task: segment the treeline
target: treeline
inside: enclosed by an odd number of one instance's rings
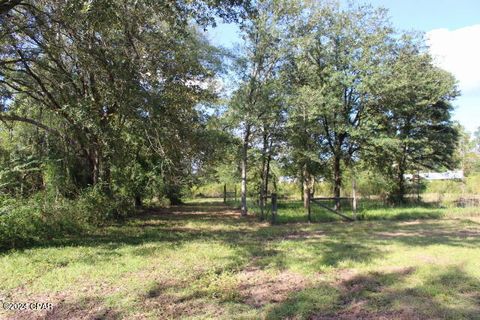
[[[131,1],[103,0],[89,1],[67,0],[3,1],[0,10],[0,215],[0,245],[12,246],[21,241],[31,241],[40,234],[45,237],[105,219],[124,216],[135,205],[140,206],[145,199],[168,198],[171,203],[180,203],[181,189],[192,181],[193,164],[202,163],[211,153],[212,141],[228,139],[220,133],[208,131],[208,118],[197,106],[215,102],[216,96],[210,85],[222,70],[223,51],[209,44],[202,30],[215,24],[217,20],[230,22],[243,20],[249,7],[247,1],[235,0],[192,1]],[[85,217],[71,220],[73,212]],[[73,228],[63,225],[66,220]]]
[[[393,183],[388,191],[392,201],[401,202],[406,191],[403,174],[412,170],[450,168],[455,165],[458,131],[451,119],[451,101],[459,94],[453,76],[435,66],[421,35],[398,32],[392,27],[385,10],[364,6],[340,6],[329,2],[281,0],[137,1],[99,0],[94,1],[10,0],[0,6],[0,218],[4,222],[0,228],[0,238],[10,241],[15,233],[13,225],[38,226],[24,234],[42,234],[46,237],[110,218],[121,217],[148,200],[167,199],[173,204],[179,204],[186,189],[209,181],[242,182],[243,214],[247,213],[246,199],[250,189],[262,199],[275,188],[280,177],[289,176],[302,183],[305,194],[320,178],[333,182],[333,194],[339,197],[345,175],[371,169]],[[237,23],[242,35],[240,49],[233,52],[213,46],[206,37],[204,30],[214,27],[219,22]],[[234,79],[234,88],[221,88],[231,82],[224,79]],[[45,225],[56,226],[53,233]]]
[[[281,168],[281,175],[293,177],[302,184],[305,196],[312,191],[316,180],[327,179],[333,184],[333,195],[339,198],[346,172],[353,177],[362,171],[372,171],[376,177],[387,180],[389,199],[395,203],[404,202],[406,191],[405,173],[424,169],[437,170],[455,167],[455,152],[458,141],[458,129],[451,119],[452,102],[459,93],[453,76],[435,65],[421,34],[399,32],[391,26],[386,11],[368,6],[346,6],[314,1],[259,1],[254,13],[242,27],[243,49],[237,61],[242,82],[232,98],[225,119],[231,122],[241,139],[240,163],[242,184],[242,213],[247,214],[247,189],[250,169],[257,172],[249,176],[257,181],[256,190],[261,200],[269,192],[272,163]]]
[[[191,162],[200,161],[209,145],[205,140],[206,120],[196,107],[199,103],[211,103],[215,97],[212,91],[201,85],[212,81],[221,68],[221,51],[208,43],[198,29],[214,24],[214,17],[218,15],[228,20],[240,18],[239,1],[198,1],[193,3],[180,1],[45,1],[24,1],[1,16],[1,50],[0,79],[2,99],[0,118],[2,122],[2,192],[25,197],[51,186],[66,196],[73,195],[79,190],[91,186],[100,186],[105,193],[114,195],[121,193],[134,197],[139,204],[144,194],[163,193],[173,202],[179,202],[179,190],[191,171]],[[189,20],[198,21],[194,26]]]

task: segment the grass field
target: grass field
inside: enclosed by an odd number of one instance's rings
[[[151,209],[125,222],[103,228],[81,238],[53,239],[46,244],[19,251],[10,251],[0,254],[0,297],[3,302],[53,302],[53,310],[11,312],[0,309],[0,318],[11,319],[312,319],[480,319],[480,221],[478,209],[458,210],[428,208],[372,209],[362,211],[366,220],[350,223],[337,221],[307,224],[298,204],[284,203],[279,212],[283,223],[272,226],[253,217],[241,218],[237,211],[216,202],[199,202],[167,209]],[[316,212],[316,221],[335,220],[320,213]]]
[[[424,219],[457,218],[480,218],[480,208],[476,207],[468,207],[464,208],[443,206],[435,203],[408,203],[400,206],[390,207],[386,205],[381,201],[375,200],[362,199],[358,204],[357,210],[355,214],[358,220],[367,220],[371,221],[380,220],[401,220]],[[279,199],[278,204],[278,212],[277,223],[298,223],[307,222],[307,216],[302,201],[296,200]],[[342,218],[319,206],[312,203],[311,208],[311,217],[313,222],[333,222],[342,220]],[[351,207],[350,201],[341,201],[342,212],[348,216],[354,217]],[[260,207],[251,200],[248,204],[249,211],[259,217],[260,213]],[[265,212],[265,220],[271,220],[271,204],[267,202]],[[228,205],[234,208],[240,209],[240,202],[229,200]],[[332,208],[334,207],[334,201],[322,202]],[[199,203],[208,199],[192,199],[191,201]]]

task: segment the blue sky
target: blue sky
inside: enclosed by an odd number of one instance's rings
[[[462,95],[454,101],[455,108],[454,117],[471,132],[475,131],[480,125],[480,0],[371,0],[369,1],[357,1],[361,3],[369,3],[375,6],[381,6],[389,9],[391,20],[395,27],[405,30],[413,30],[422,31],[426,33],[431,52],[435,57],[438,65],[451,72],[457,77]],[[240,41],[237,26],[220,24],[217,28],[209,31],[209,36],[215,44],[231,48]]]

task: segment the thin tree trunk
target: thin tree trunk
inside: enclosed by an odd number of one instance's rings
[[[227,200],[227,188],[226,183],[224,183],[223,190],[223,203],[226,204]]]
[[[262,143],[263,143],[262,148],[262,158],[261,175],[260,196],[260,219],[262,220],[264,219],[264,215],[266,198],[267,193],[266,192],[266,188],[267,172],[266,174],[267,168],[267,151],[268,147],[267,143],[268,143],[267,139],[268,139],[265,128],[264,128],[263,132]]]
[[[311,188],[310,192],[312,197],[316,196],[315,195],[316,190],[315,189],[315,178],[314,176],[310,176],[310,190]]]
[[[269,178],[270,170],[271,157],[272,141],[268,142],[268,136],[266,128],[264,128],[263,138],[262,157],[261,190],[260,189],[261,203],[261,218],[264,219],[264,212],[266,204],[266,200],[268,193]]]
[[[91,175],[92,185],[94,186],[98,184],[100,179],[99,176],[100,176],[99,159],[98,151],[99,150],[95,149],[90,152],[89,159],[91,166]]]
[[[142,202],[142,198],[141,195],[137,195],[139,194],[135,195],[135,207],[137,208],[141,208],[143,204]]]
[[[397,166],[398,164],[397,171],[397,187],[394,195],[394,199],[393,199],[395,203],[404,203],[405,201],[405,197],[404,197],[406,192],[404,175],[406,170],[405,169],[405,164],[406,162],[405,155],[407,151],[406,145],[404,143],[402,155],[397,160]]]
[[[357,198],[356,181],[355,177],[353,177],[352,182],[352,210],[354,214],[354,218],[356,221],[357,217],[356,215],[357,207]]]
[[[334,156],[334,197],[339,199],[341,192],[342,179],[341,174],[340,157],[336,156]],[[339,210],[340,208],[340,200],[336,198],[335,203],[335,210]]]
[[[304,169],[300,170],[300,183],[299,185],[300,187],[301,201],[305,203],[304,200],[305,202],[304,189],[304,177],[303,170]]]
[[[404,170],[402,165],[399,165],[399,167],[397,179],[397,190],[395,200],[398,203],[404,203],[405,201],[404,194],[405,196],[405,187]]]
[[[309,204],[308,201],[309,203],[310,196],[309,198],[309,193],[311,193],[310,186],[310,182],[311,177],[309,173],[307,171],[306,165],[304,166],[303,175],[303,196],[304,208],[308,208]]]
[[[247,124],[244,136],[242,149],[241,170],[241,215],[245,217],[248,213],[247,202],[247,167],[248,147],[251,127],[250,124]]]
[[[269,155],[267,157],[266,169],[265,176],[265,185],[264,183],[265,190],[264,192],[267,196],[268,194],[269,179],[270,171],[271,156],[271,153],[269,153]]]

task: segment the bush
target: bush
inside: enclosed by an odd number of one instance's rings
[[[68,235],[79,234],[113,219],[123,218],[133,211],[133,202],[125,196],[108,196],[97,188],[92,188],[75,199],[68,199],[49,192],[41,192],[27,199],[16,199],[0,198],[0,248],[5,249],[22,247],[27,245]]]
[[[82,216],[86,217],[88,224],[99,225],[109,220],[123,218],[127,216],[130,213],[134,211],[134,204],[131,198],[126,195],[117,194],[113,196],[109,196],[102,191],[101,188],[92,188],[83,193],[77,200],[73,201],[73,207],[83,214]]]
[[[426,193],[445,194],[453,194],[458,195],[462,193],[462,183],[461,181],[449,180],[432,180],[434,181],[429,181],[427,182],[427,186]]]
[[[469,176],[466,180],[467,192],[472,194],[479,195],[480,195],[480,174],[477,173],[477,174]]]
[[[199,186],[195,186],[191,188],[189,196],[197,198],[204,198],[223,197],[223,192],[224,184],[222,183],[210,183]],[[228,186],[229,188],[230,190],[230,186]]]

